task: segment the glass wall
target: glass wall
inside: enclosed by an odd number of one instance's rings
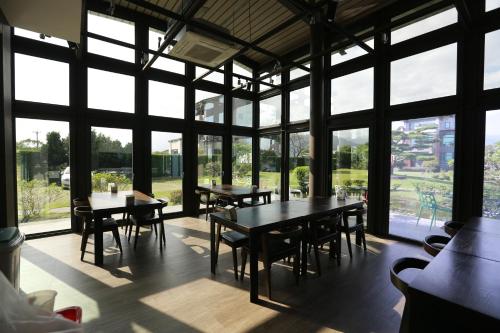
[[[217,184],[222,184],[222,141],[223,143],[222,136],[206,135],[198,135],[198,185],[207,185],[211,184],[212,180],[215,180]]]
[[[483,203],[483,216],[491,218],[500,219],[500,130],[498,126],[500,123],[500,110],[495,110],[486,112],[485,154],[484,167]]]
[[[181,133],[161,132],[157,132],[153,131],[151,135],[151,159],[152,191],[156,198],[166,198],[169,204],[164,212],[168,213],[182,211],[182,201],[183,163],[182,159],[183,153],[183,142]]]
[[[485,35],[485,48],[484,71],[484,89],[500,88],[500,30],[496,30]]]
[[[111,72],[90,68],[88,68],[88,108],[130,113],[134,113],[135,104],[135,77],[133,76]]]
[[[158,69],[175,73],[183,75],[185,74],[185,63],[161,56],[153,63],[152,68]],[[152,50],[157,51],[163,40],[165,33],[151,28],[150,27],[148,35],[148,41],[149,49]],[[149,58],[151,58],[153,54],[149,54]],[[165,49],[164,51],[165,55],[167,53]]]
[[[310,86],[295,90],[290,92],[290,122],[305,120],[310,118]]]
[[[345,189],[350,196],[354,196],[360,199],[367,198],[368,190],[368,171],[369,149],[369,128],[362,128],[360,129],[355,129],[336,131],[332,131],[332,193],[335,193],[335,189],[341,187]]]
[[[15,123],[16,129],[16,163],[17,185],[17,202],[19,227],[24,233],[29,234],[69,229],[71,228],[70,213],[71,209],[70,204],[69,133],[69,123],[60,121],[53,121],[17,118]]]
[[[232,141],[232,184],[234,185],[250,187],[252,184],[252,138],[243,136],[233,136]]]
[[[343,76],[335,78],[331,80],[331,114],[333,115],[356,111],[364,110],[373,108],[374,94],[374,72],[373,67]]]
[[[238,98],[233,97],[232,112],[233,120],[233,125],[249,127],[253,127],[253,102],[249,100]]]
[[[352,45],[350,46],[335,52],[331,56],[331,66],[336,65],[344,62],[361,56],[368,53],[363,49],[357,45]],[[373,49],[374,47],[374,38],[365,41],[365,43]]]
[[[108,184],[113,183],[117,185],[119,191],[132,190],[133,180],[132,154],[133,150],[132,141],[132,130],[128,129],[109,128],[99,127],[92,127],[91,132],[91,170],[92,192],[104,192],[108,191]]]
[[[224,123],[224,96],[219,94],[205,91],[201,90],[195,90],[195,120],[202,121],[218,123]]]
[[[268,126],[279,125],[281,122],[281,95],[276,95],[278,96],[271,97],[260,101],[260,127],[264,127]]]
[[[310,136],[309,132],[290,133],[289,144],[289,200],[297,200],[303,198],[307,198],[309,194],[309,163],[310,165],[309,152]]]
[[[149,114],[151,115],[175,118],[184,119],[184,87],[176,85],[155,81],[150,80],[148,90],[148,102]]]
[[[422,241],[426,235],[432,232],[439,233],[444,222],[451,219],[452,213],[454,169],[455,133],[455,116],[441,116],[428,118],[412,119],[392,122],[391,167],[390,198],[390,234]]]
[[[259,188],[272,190],[272,201],[276,200],[280,200],[281,176],[281,134],[264,135],[260,137],[260,152],[259,159],[260,157],[259,180]]]

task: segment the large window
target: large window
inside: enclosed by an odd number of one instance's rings
[[[391,62],[391,95],[390,100],[392,105],[447,96],[456,95],[457,58],[457,48],[455,43],[395,61]]]
[[[391,234],[421,241],[429,233],[439,233],[444,222],[451,219],[452,213],[455,141],[455,116],[440,116],[429,118],[412,119],[392,122],[391,169],[390,196],[390,226],[389,230]]]
[[[184,87],[161,82],[150,80],[148,90],[148,106],[150,115],[184,119]]]
[[[204,185],[211,184],[214,179],[218,185],[222,183],[222,136],[206,135],[198,135],[198,185]]]
[[[278,96],[271,97],[260,101],[260,127],[279,125],[281,122],[281,95],[276,95]]]
[[[207,76],[202,79],[205,80],[221,84],[224,84],[224,74],[219,72],[214,71]],[[205,68],[197,66],[195,75],[198,77],[208,72],[209,70]],[[220,69],[220,70],[224,71],[224,67],[223,65]]]
[[[135,78],[132,76],[121,74],[90,68],[88,68],[88,108],[100,109],[105,110],[132,113],[134,112],[135,90],[134,84]]]
[[[357,45],[352,45],[348,47],[341,49],[332,53],[331,58],[331,66],[336,65],[341,63],[367,54],[367,51]],[[374,39],[373,38],[364,42],[373,49],[374,47]]]
[[[299,68],[292,68],[290,71],[289,75],[289,79],[290,81],[304,76],[309,75],[309,72],[303,69]],[[306,66],[304,67],[310,68],[310,63],[307,63],[302,65]]]
[[[160,56],[157,60],[153,63],[152,68],[168,71],[176,73],[183,75],[185,74],[185,64],[182,62]],[[154,29],[150,28],[148,37],[149,41],[149,49],[152,50],[157,51],[163,40],[165,33]],[[148,55],[151,59],[152,54]],[[165,51],[162,53],[166,53],[166,49]]]
[[[233,136],[232,141],[232,184],[235,185],[250,187],[252,184],[252,138],[243,136]]]
[[[332,181],[333,189],[332,194],[339,187],[346,190],[348,194],[359,198],[366,197],[368,190],[368,169],[369,147],[369,131],[367,127],[360,129],[356,129],[336,131],[332,132]]]
[[[310,115],[310,86],[295,90],[290,92],[290,122],[305,120],[309,119]]]
[[[16,118],[16,147],[17,195],[18,217],[19,227],[25,234],[30,234],[67,229],[71,229],[70,214],[70,208],[69,127],[68,122]]]
[[[281,76],[278,72],[278,74],[274,75],[263,80],[263,82],[269,83],[277,86],[281,85]],[[269,85],[260,84],[260,86],[259,88],[261,92],[264,91],[271,89],[273,87],[267,86]],[[266,72],[259,74],[259,77],[262,77],[267,75],[270,74]]]
[[[108,191],[108,184],[113,183],[117,185],[119,191],[132,190],[133,179],[132,154],[133,150],[132,143],[132,130],[124,129],[96,127],[92,127],[91,132],[91,170],[92,192],[104,192]]]
[[[496,30],[485,35],[485,52],[484,75],[484,89],[500,88],[500,30]]]
[[[260,152],[259,159],[260,157],[259,180],[259,188],[272,190],[272,200],[280,200],[281,168],[281,134],[273,134],[260,137]]]
[[[253,127],[253,102],[249,100],[237,98],[232,99],[233,102],[232,107],[233,125],[249,127]]]
[[[66,47],[68,47],[68,45],[67,41],[62,39],[42,34],[28,30],[23,29],[19,28],[15,27],[17,28],[14,28],[14,35],[19,36],[31,39],[50,44]]]
[[[219,94],[205,91],[201,90],[195,90],[195,119],[201,121],[211,122],[218,123],[224,123],[224,96]]]
[[[247,67],[235,61],[233,61],[233,73],[242,75],[243,76],[251,78],[253,75],[252,70]],[[233,75],[232,82],[233,87],[238,87],[241,85],[238,83],[242,83],[246,81],[245,80],[239,79]]]
[[[486,0],[485,10],[488,11],[495,9],[500,8],[500,0]]]
[[[309,193],[309,167],[310,163],[309,152],[310,137],[309,132],[290,133],[289,144],[289,200],[296,200],[308,197]]]
[[[496,110],[494,111],[487,111],[486,116],[485,151],[484,170],[483,201],[483,215],[491,218],[500,219],[500,130],[498,126],[500,122],[500,110]]]
[[[458,22],[458,15],[457,11],[454,7],[441,12],[416,21],[403,27],[397,28],[391,32],[391,44],[395,44],[438,29],[452,24]]]
[[[367,69],[336,78],[331,80],[331,114],[333,115],[373,108],[374,74],[373,68]]]
[[[15,65],[15,98],[19,100],[65,105],[69,105],[69,64],[61,62],[15,53],[14,59]]]
[[[151,137],[151,159],[152,191],[156,198],[164,198],[168,199],[168,204],[165,213],[182,211],[182,200],[183,164],[182,160],[183,150],[183,145],[182,134],[178,133],[160,132],[152,132]]]

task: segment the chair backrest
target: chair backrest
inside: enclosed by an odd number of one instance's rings
[[[390,276],[392,284],[406,296],[407,294],[409,282],[402,279],[399,275],[400,272],[406,269],[411,269],[409,268],[418,269],[424,269],[429,263],[429,261],[417,258],[408,257],[404,257],[396,260],[392,263],[390,270]]]
[[[423,246],[425,251],[429,254],[433,256],[436,256],[441,250],[451,239],[450,237],[439,235],[430,235],[425,237]]]
[[[73,203],[74,207],[89,206],[90,206],[90,204],[87,198],[75,198],[74,200],[73,198]]]
[[[85,219],[92,219],[93,215],[93,211],[92,211],[91,207],[87,206],[78,206],[74,208],[74,212],[75,216]]]
[[[464,224],[460,222],[454,221],[448,221],[444,223],[444,231],[449,235],[452,237],[462,228]]]
[[[310,222],[313,223],[319,227],[325,227],[330,229],[331,231],[332,229],[337,230],[339,226],[340,227],[342,220],[342,214],[337,214],[329,216],[328,217],[317,220]]]
[[[420,205],[424,207],[425,208],[435,208],[437,205],[436,199],[435,198],[434,193],[430,192],[420,192]]]
[[[300,226],[296,226],[289,228],[285,228],[278,230],[271,231],[263,235],[266,239],[270,241],[277,240],[290,240],[290,243],[298,241],[302,240],[301,239],[303,234],[302,229]]]

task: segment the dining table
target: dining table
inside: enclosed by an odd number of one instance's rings
[[[468,220],[465,224],[439,253],[412,281],[409,285],[409,296],[407,301],[408,311],[408,319],[401,331],[406,332],[500,332],[500,221],[483,217],[475,217]]]
[[[244,199],[259,200],[262,196],[263,200],[263,204],[267,204],[271,203],[271,198],[272,190],[266,189],[247,187],[249,186],[240,186],[228,184],[223,184],[214,186],[207,184],[204,185],[198,185],[198,189],[231,199],[232,201],[237,202],[237,207],[244,207],[245,203]]]
[[[281,228],[298,225],[302,226],[304,240],[307,235],[308,222],[312,221],[344,211],[363,207],[363,201],[356,199],[348,198],[344,200],[338,200],[334,197],[326,198],[314,198],[292,201],[275,202],[270,204],[258,206],[237,209],[236,220],[231,220],[227,213],[223,212],[219,212],[210,214],[210,239],[211,271],[212,275],[216,273],[216,224],[219,224],[247,235],[249,240],[250,268],[250,301],[256,304],[259,300],[258,291],[258,257],[261,235],[267,232]],[[307,246],[306,242],[302,240],[301,251],[301,269],[302,275],[306,275],[307,269]]]
[[[104,219],[114,214],[125,213],[129,213],[133,211],[135,207],[149,207],[153,210],[162,208],[162,202],[151,197],[137,190],[131,191],[120,191],[116,193],[106,192],[99,192],[91,193],[88,197],[89,202],[93,212],[94,218],[94,263],[99,266],[103,264],[103,235],[102,224]],[[134,200],[132,204],[127,205],[126,197],[133,194]]]

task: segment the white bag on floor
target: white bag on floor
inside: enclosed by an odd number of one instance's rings
[[[0,332],[5,333],[46,333],[53,332],[76,333],[83,332],[83,328],[78,324],[73,322],[53,313],[47,312],[29,304],[27,298],[20,296],[0,271],[0,298],[1,302],[0,311]]]

